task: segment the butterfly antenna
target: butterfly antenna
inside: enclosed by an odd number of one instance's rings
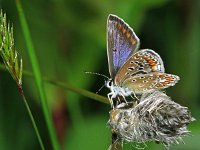
[[[96,93],[97,94],[102,90],[105,85],[106,84],[103,84]]]
[[[108,79],[110,78],[105,75],[98,73],[85,71],[86,74],[92,74],[104,77],[104,78]]]
[[[92,74],[96,75],[101,76],[109,80],[109,79],[110,78],[105,75],[98,73],[85,71],[86,74]],[[96,93],[97,94],[103,89],[106,84],[105,84],[103,84]],[[104,78],[105,83],[106,83],[106,80]]]

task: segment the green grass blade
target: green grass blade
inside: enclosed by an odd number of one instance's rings
[[[30,118],[34,129],[39,142],[40,146],[42,150],[45,150],[44,145],[41,138],[40,134],[33,116],[31,110],[25,97],[22,88],[22,72],[23,70],[22,57],[19,61],[18,57],[18,53],[14,48],[14,42],[13,31],[13,27],[10,27],[10,26],[9,22],[7,25],[6,16],[5,12],[4,15],[1,9],[0,16],[0,41],[1,45],[0,50],[0,55],[1,55],[4,62],[4,65],[2,65],[6,70],[10,72],[10,74],[16,82],[20,93],[23,99],[23,101],[27,110],[28,114]]]
[[[28,52],[30,59],[33,71],[36,81],[37,89],[38,87],[39,94],[41,101],[43,111],[45,119],[50,136],[50,137],[53,147],[54,150],[59,150],[59,144],[56,135],[55,128],[54,128],[52,119],[51,114],[48,108],[47,101],[43,85],[41,77],[41,73],[39,67],[39,66],[35,52],[32,42],[29,30],[25,17],[20,1],[21,0],[16,0],[16,3],[18,12],[21,25],[25,40],[27,47]]]

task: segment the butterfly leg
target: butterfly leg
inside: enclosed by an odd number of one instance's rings
[[[111,92],[107,94],[107,96],[110,102],[112,108],[114,109],[113,100],[113,93]]]
[[[126,102],[124,103],[128,103],[128,102],[123,94],[120,95],[122,96],[124,101]]]
[[[126,100],[126,96],[129,96],[131,94],[130,90],[126,89],[124,89],[122,88],[120,92],[120,96],[122,96],[125,103],[127,104],[129,102]]]
[[[136,95],[134,91],[133,91],[131,95],[130,95],[132,99],[136,99],[136,106],[139,102],[139,99]],[[132,96],[132,94],[133,94],[133,95]]]

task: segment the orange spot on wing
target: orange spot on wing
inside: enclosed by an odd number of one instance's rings
[[[118,26],[117,26],[120,31],[122,27],[119,23]]]
[[[151,58],[149,61],[148,59],[148,62],[151,66],[156,64],[155,63]]]
[[[157,85],[156,83],[156,87],[161,88],[163,88],[163,85],[160,83],[158,83]]]
[[[123,35],[124,33],[125,35],[126,29],[123,28],[122,31]]]
[[[149,62],[151,59],[149,57],[145,56],[142,57],[145,59],[149,64]]]
[[[169,76],[165,79],[167,80],[163,83],[166,85],[170,83],[174,82],[174,81],[173,77]]]
[[[143,57],[146,61],[148,58],[147,56],[143,56]]]
[[[153,62],[149,65],[154,66],[157,64],[154,62]]]
[[[170,82],[169,81],[165,81],[164,84],[165,85],[169,84]]]
[[[130,37],[130,33],[128,31],[126,35],[127,37],[128,39]]]
[[[132,45],[134,45],[136,42],[132,37],[130,40]]]
[[[155,71],[156,70],[156,66],[152,66],[152,70]]]

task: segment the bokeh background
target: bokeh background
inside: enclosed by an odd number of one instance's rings
[[[86,89],[95,93],[105,83],[102,77],[85,74],[84,71],[89,71],[101,73],[109,76],[107,64],[106,45],[106,22],[108,14],[112,13],[117,15],[124,19],[135,31],[141,40],[141,44],[140,48],[148,48],[153,49],[160,54],[164,62],[167,73],[172,73],[180,76],[181,80],[176,86],[167,89],[167,93],[173,100],[190,109],[197,121],[193,122],[189,127],[192,136],[184,138],[185,143],[171,148],[173,150],[200,150],[200,126],[200,56],[200,0],[128,0],[124,1],[116,0],[109,0],[105,1],[99,0],[31,0],[33,1],[22,0],[22,4],[26,16],[41,69],[42,75],[71,85],[71,86]],[[106,150],[111,142],[110,131],[106,124],[109,117],[110,106],[96,101],[45,82],[45,89],[49,104],[62,148],[66,150]],[[0,150],[35,150],[40,148],[30,120],[14,81],[6,71],[0,70]],[[14,0],[0,0],[0,6],[7,14],[7,18],[14,26],[15,46],[19,51],[23,58],[24,66],[24,70],[32,71],[29,59],[28,60],[27,50],[21,28],[15,2]],[[24,75],[23,80],[25,93],[34,115],[46,147],[50,150],[51,146],[37,90],[33,79]],[[162,146],[151,142],[146,144],[148,145],[147,150],[155,150],[166,149]],[[106,96],[109,90],[105,88],[98,94]],[[130,144],[124,144],[125,149],[136,149]]]

